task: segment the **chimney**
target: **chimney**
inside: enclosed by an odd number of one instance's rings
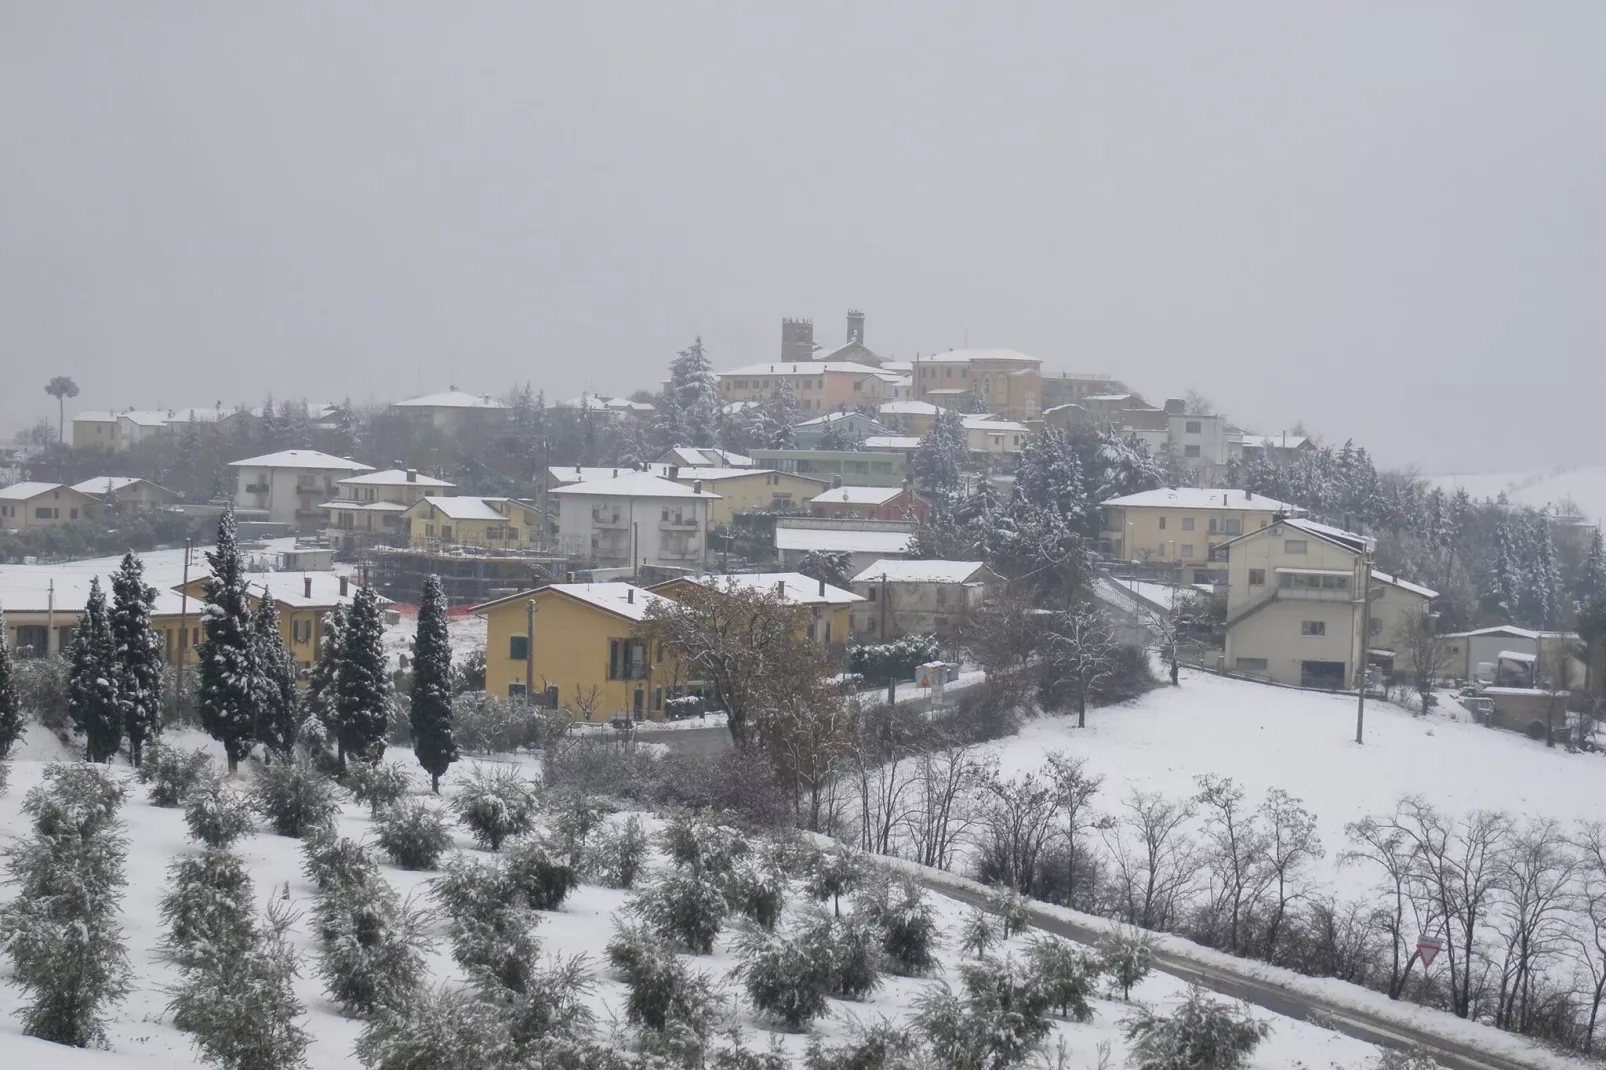
[[[634,604],[634,598],[635,588],[632,586],[627,587],[627,604]]]
[[[417,470],[410,468],[406,472],[406,482],[413,483],[417,481]]]
[[[782,319],[782,338],[780,359],[783,363],[813,360],[814,346],[812,319]]]
[[[339,596],[343,597],[347,596],[349,588],[349,581],[348,577],[342,576],[339,580]],[[309,589],[310,587],[310,577],[309,579]]]
[[[1245,500],[1248,501],[1253,499],[1253,494],[1252,490],[1246,489],[1244,491]]]
[[[576,463],[574,467],[576,476],[580,476],[582,473],[582,467],[580,463]]]
[[[617,467],[612,469],[612,478],[618,478],[619,471]]]
[[[786,593],[786,589],[785,580],[777,581],[776,588],[776,592],[777,596],[784,600]]]
[[[693,487],[694,493],[701,494],[703,485],[702,480],[695,480]]]
[[[313,581],[311,576],[304,576],[304,597],[310,599],[312,595],[312,587]]]
[[[847,342],[864,344],[865,313],[860,310],[850,309],[847,314]]]
[[[818,593],[821,598],[825,597],[827,583],[823,578],[818,580],[819,588]]]
[[[671,464],[668,469],[668,477],[672,482],[678,479],[680,469],[678,465]]]

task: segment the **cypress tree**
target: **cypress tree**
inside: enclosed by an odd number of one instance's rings
[[[374,762],[382,756],[389,723],[391,688],[383,645],[383,624],[378,596],[371,587],[358,588],[348,612],[340,662],[336,705],[337,733],[342,753],[342,772],[347,755]]]
[[[151,612],[156,596],[155,589],[144,582],[142,561],[129,551],[112,579],[113,598],[110,624],[116,659],[116,686],[131,763],[140,767],[145,742],[159,735],[162,682],[161,639],[151,626]]]
[[[105,597],[98,577],[93,577],[84,612],[72,640],[68,686],[68,709],[75,725],[86,737],[86,759],[91,762],[110,762],[121,745],[124,726],[117,688],[116,656]]]
[[[239,760],[249,754],[254,741],[256,691],[259,686],[247,582],[238,549],[236,521],[231,507],[220,518],[216,549],[206,554],[211,573],[204,586],[205,605],[201,611],[202,639],[197,648],[199,713],[204,729],[225,748],[230,773],[236,772]]]
[[[452,728],[452,665],[446,617],[446,600],[439,576],[430,576],[423,587],[413,654],[410,720],[414,751],[419,763],[431,775],[432,791],[439,794],[439,781],[458,756]]]
[[[21,737],[25,729],[14,673],[3,607],[0,607],[0,760],[4,760],[9,754],[12,747]]]
[[[295,742],[300,711],[300,696],[296,681],[297,668],[294,656],[284,644],[280,629],[280,619],[276,599],[265,591],[252,620],[252,640],[261,683],[257,704],[256,738],[269,752],[288,760]]]
[[[338,605],[323,617],[317,655],[310,671],[305,701],[310,716],[316,718],[322,727],[325,738],[334,740],[339,762],[343,766],[344,747],[338,732],[339,679],[348,617],[346,606]]]

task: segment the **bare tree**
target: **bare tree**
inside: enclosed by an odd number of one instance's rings
[[[756,722],[758,737],[783,783],[792,785],[794,811],[805,828],[814,832],[822,832],[822,806],[828,786],[844,768],[853,748],[855,719],[842,695],[832,688],[821,685],[809,692],[795,687],[782,688],[759,707]]]
[[[859,711],[854,724],[853,754],[860,823],[860,847],[865,851],[882,854],[894,853],[895,833],[907,821],[908,795],[918,771],[913,758],[911,715],[906,708],[884,705]]]
[[[1180,686],[1180,652],[1192,629],[1200,623],[1204,615],[1199,599],[1179,586],[1169,587],[1169,605],[1163,608],[1147,609],[1142,615],[1143,624],[1149,632],[1168,667],[1171,686]]]
[[[1116,643],[1109,623],[1103,611],[1090,601],[1084,601],[1067,610],[1049,615],[1043,634],[1044,651],[1054,682],[1070,686],[1076,706],[1079,727],[1085,727],[1088,700],[1096,687],[1111,675],[1115,666]]]
[[[1133,788],[1123,802],[1123,812],[1108,828],[1101,830],[1115,868],[1120,914],[1127,923],[1150,929],[1168,929],[1175,923],[1177,908],[1194,881],[1195,852],[1186,830],[1195,813],[1192,802],[1169,799],[1160,793],[1147,793]]]
[[[1260,808],[1260,815],[1266,835],[1265,856],[1268,908],[1264,934],[1263,957],[1269,962],[1275,962],[1284,922],[1292,905],[1305,897],[1308,868],[1325,854],[1318,834],[1316,819],[1297,799],[1280,789],[1270,789]]]
[[[1063,822],[1060,831],[1066,842],[1066,904],[1079,909],[1077,893],[1080,870],[1086,866],[1083,860],[1085,833],[1098,827],[1101,821],[1092,809],[1092,801],[1102,787],[1104,776],[1087,772],[1085,759],[1058,751],[1047,754],[1046,766],[1055,788],[1058,808]]]
[[[1241,929],[1248,929],[1249,920],[1268,881],[1266,862],[1267,837],[1256,812],[1245,806],[1245,792],[1230,778],[1223,778],[1215,774],[1206,774],[1194,778],[1200,789],[1194,801],[1202,811],[1205,836],[1209,849],[1204,861],[1211,875],[1212,914],[1225,922],[1226,950],[1238,954],[1241,947]]]
[[[1035,891],[1042,855],[1054,832],[1054,818],[1057,811],[1057,798],[1052,782],[1029,773],[1007,781],[995,773],[982,782],[980,810],[981,836],[981,871],[984,876],[1027,895]]]
[[[1402,665],[1420,699],[1420,712],[1426,714],[1435,681],[1449,670],[1450,660],[1447,644],[1437,635],[1437,615],[1427,612],[1424,604],[1424,612],[1407,614],[1397,625],[1392,637],[1396,650],[1396,663]]]
[[[1575,880],[1584,862],[1567,842],[1558,823],[1549,819],[1531,820],[1513,833],[1509,849],[1500,858],[1502,895],[1495,923],[1504,944],[1500,997],[1494,1018],[1496,1027],[1527,1034],[1534,1029],[1536,1008],[1535,985],[1545,976],[1550,962],[1559,957],[1575,920],[1567,915],[1575,890]]]
[[[1384,902],[1370,914],[1371,924],[1391,939],[1390,973],[1387,994],[1390,999],[1400,999],[1418,955],[1415,946],[1418,936],[1436,927],[1438,920],[1433,899],[1423,897],[1416,875],[1416,845],[1393,816],[1383,818],[1369,817],[1344,827],[1350,846],[1339,858],[1343,864],[1370,864],[1379,870],[1378,891]]]
[[[915,760],[914,789],[918,798],[906,813],[905,819],[914,847],[916,862],[945,870],[952,864],[956,847],[971,831],[978,818],[978,793],[991,772],[977,757],[975,744],[957,743],[919,755]]]
[[[1592,1053],[1602,1006],[1606,1001],[1606,826],[1598,821],[1580,823],[1574,842],[1581,855],[1581,868],[1577,909],[1579,915],[1574,924],[1574,957],[1588,982],[1589,1010],[1583,1048],[1586,1054]]]
[[[1023,700],[1027,691],[1027,670],[1041,643],[1044,612],[1036,609],[1025,599],[1011,595],[990,601],[968,619],[963,640],[963,647],[986,674],[988,683],[1003,700],[1015,705]]]

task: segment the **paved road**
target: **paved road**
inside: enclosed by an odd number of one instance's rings
[[[1431,1053],[1446,1070],[1538,1070],[1538,1064],[1483,1051],[1469,1044],[1447,1039],[1363,1012],[1329,1003],[1226,968],[1202,964],[1157,947],[1153,959],[1155,968],[1172,976],[1296,1020],[1309,1020],[1363,1041],[1401,1051],[1419,1047]],[[1108,929],[1104,926],[1086,926],[1033,908],[1032,924],[1042,930],[1086,944],[1096,944]],[[934,891],[986,909],[988,905],[986,892],[943,881],[922,879]]]

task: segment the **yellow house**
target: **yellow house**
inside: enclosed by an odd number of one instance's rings
[[[662,719],[665,699],[675,697],[677,680],[673,665],[652,660],[648,642],[636,634],[648,610],[661,596],[623,582],[552,584],[478,605],[472,611],[487,620],[485,690],[490,694],[513,698],[556,691],[557,703],[583,718],[606,721],[619,711],[628,711],[638,718]],[[529,605],[534,602],[534,639],[532,651]]]
[[[1227,568],[1215,549],[1230,540],[1268,526],[1277,515],[1300,515],[1304,511],[1293,505],[1237,489],[1159,488],[1101,502],[1100,552],[1121,560],[1174,565],[1186,571],[1184,583],[1221,583]]]
[[[348,551],[358,550],[377,542],[393,543],[410,537],[408,520],[403,519],[407,509],[426,496],[446,496],[453,492],[455,484],[425,475],[414,469],[392,469],[347,477],[337,482],[337,497],[321,506],[328,515],[325,535],[335,547]]]
[[[722,591],[728,584],[747,590],[758,590],[774,593],[784,604],[808,610],[808,621],[805,636],[828,648],[843,646],[851,635],[850,606],[864,600],[854,592],[832,586],[797,572],[775,572],[745,574],[680,577],[652,586],[652,591],[672,599],[691,584]]]
[[[770,470],[696,467],[688,468],[671,466],[667,477],[685,486],[707,490],[721,496],[709,503],[709,524],[729,525],[737,513],[778,510],[803,509],[808,501],[830,487],[825,480]]]
[[[427,496],[408,507],[402,516],[414,546],[458,545],[511,550],[532,548],[541,544],[543,536],[542,514],[534,503],[508,498],[452,497]]]
[[[275,572],[250,575],[251,605],[254,612],[264,592],[278,603],[281,636],[303,672],[310,668],[317,655],[323,633],[323,617],[339,605],[349,606],[357,588],[346,577],[328,573]],[[152,625],[162,634],[164,658],[170,663],[194,663],[195,649],[201,638],[200,613],[205,604],[205,576],[174,588],[178,594],[187,596],[181,613],[172,613],[171,599],[163,600],[167,612],[152,614]],[[381,598],[382,605],[390,601]]]
[[[177,493],[145,479],[125,476],[98,476],[73,485],[72,489],[95,499],[103,504],[129,510],[146,510],[164,507],[177,501],[179,497]]]
[[[98,504],[96,499],[73,488],[59,483],[37,482],[19,482],[0,489],[0,530],[25,530],[50,527],[92,517]]]

